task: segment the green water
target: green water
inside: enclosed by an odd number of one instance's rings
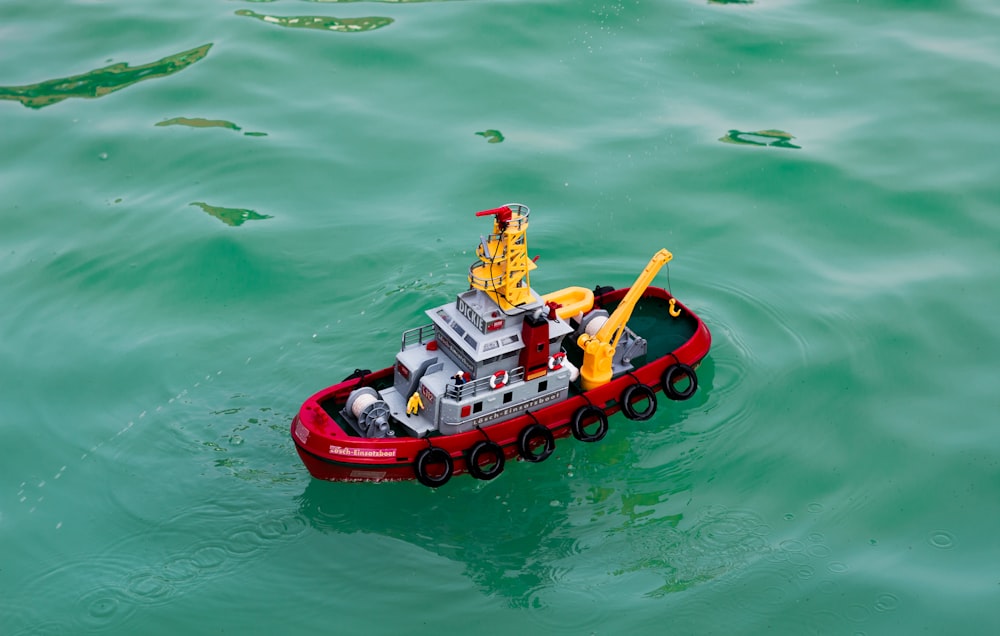
[[[998,381],[1000,9],[993,0],[579,1],[348,2],[188,0],[157,3],[7,0],[0,9],[0,520],[0,634],[344,633],[611,634],[996,634],[1000,628],[1000,446]],[[295,454],[287,427],[303,398],[360,367],[387,366],[402,330],[425,322],[422,312],[461,291],[483,225],[473,212],[513,201],[531,206],[530,253],[541,256],[531,284],[543,293],[569,285],[627,285],[661,246],[676,256],[657,280],[705,319],[715,338],[696,396],[638,424],[617,416],[598,445],[561,439],[552,458],[540,464],[513,463],[492,483],[458,477],[437,492],[415,484],[336,484],[311,481]]]

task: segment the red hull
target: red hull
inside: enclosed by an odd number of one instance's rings
[[[667,367],[680,363],[695,368],[710,350],[711,335],[701,319],[677,301],[676,306],[697,322],[692,336],[671,351],[600,387],[580,394],[572,394],[566,399],[531,412],[484,428],[452,435],[438,435],[425,438],[392,437],[386,438],[363,438],[343,430],[321,405],[330,401],[344,403],[353,389],[391,378],[393,371],[392,366],[327,388],[308,398],[291,424],[291,435],[301,459],[314,478],[335,481],[397,481],[417,478],[415,463],[418,453],[431,446],[442,449],[452,458],[454,475],[468,472],[467,453],[473,445],[486,439],[500,445],[507,460],[519,457],[518,436],[529,425],[537,423],[550,430],[554,438],[569,437],[571,419],[578,410],[591,405],[600,409],[608,416],[620,412],[622,392],[632,384],[643,383],[658,393],[664,390],[662,378]],[[627,293],[628,289],[618,289],[596,297],[599,303],[616,303]],[[642,297],[669,301],[672,297],[665,289],[649,287]]]

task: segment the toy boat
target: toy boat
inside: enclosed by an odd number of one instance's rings
[[[475,214],[494,217],[492,232],[481,238],[468,276],[469,287],[449,303],[427,310],[428,324],[404,331],[393,365],[374,372],[358,369],[342,382],[322,390],[306,400],[291,423],[291,435],[301,459],[314,478],[337,481],[417,480],[430,487],[440,487],[455,475],[466,473],[483,481],[497,477],[511,458],[540,463],[552,454],[557,439],[571,436],[583,442],[599,442],[608,432],[608,417],[620,411],[630,420],[647,420],[656,412],[658,390],[673,400],[688,400],[698,388],[696,369],[709,350],[711,337],[705,323],[666,290],[650,285],[659,270],[673,258],[668,250],[659,250],[628,289],[571,287],[540,296],[528,283],[536,262],[528,257],[527,234],[530,211],[526,206],[514,203]]]

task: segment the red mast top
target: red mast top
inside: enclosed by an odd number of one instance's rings
[[[476,217],[495,215],[498,228],[502,233],[505,230],[513,215],[513,212],[509,206],[502,206],[500,207],[476,212]]]

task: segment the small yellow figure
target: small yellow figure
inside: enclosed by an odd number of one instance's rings
[[[407,417],[418,414],[420,409],[424,408],[424,405],[421,399],[418,391],[415,391],[408,400],[406,413]]]

